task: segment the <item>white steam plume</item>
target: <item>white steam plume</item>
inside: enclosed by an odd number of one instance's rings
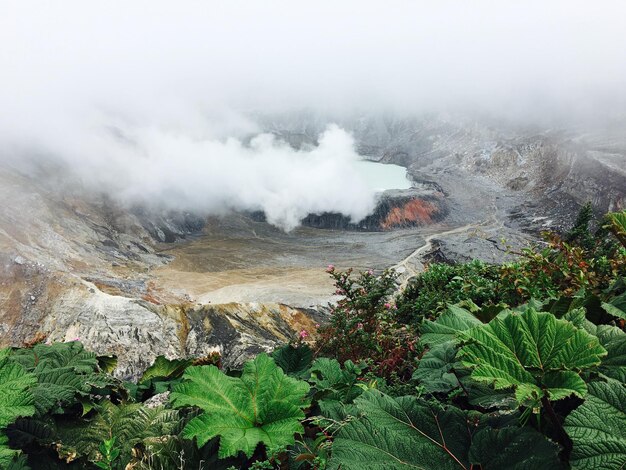
[[[163,130],[152,127],[127,131],[122,137],[118,133],[102,132],[82,141],[86,151],[90,148],[95,150],[80,156],[81,165],[74,168],[88,186],[109,193],[123,203],[153,205],[161,208],[191,210],[203,213],[223,213],[228,210],[263,210],[269,222],[286,230],[294,229],[308,213],[337,212],[348,215],[355,223],[369,214],[375,207],[375,192],[365,183],[353,164],[360,159],[354,148],[352,136],[333,124],[319,137],[319,146],[305,150],[296,150],[269,134],[258,134],[246,145],[234,138],[222,140],[194,136],[182,131]],[[70,163],[78,160],[73,143],[67,142],[67,146],[58,152]]]

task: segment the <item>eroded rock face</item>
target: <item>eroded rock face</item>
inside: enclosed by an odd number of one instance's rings
[[[137,378],[154,360],[157,355],[164,355],[170,358],[191,356],[202,357],[214,352],[220,352],[225,367],[238,367],[247,359],[263,351],[269,351],[279,344],[295,339],[300,330],[315,331],[315,322],[321,320],[318,313],[276,304],[235,303],[219,305],[195,305],[189,304],[157,305],[141,300],[107,294],[97,289],[92,283],[81,282],[64,291],[54,299],[49,299],[48,313],[32,332],[34,337],[37,331],[47,333],[47,341],[67,341],[80,340],[89,349],[101,354],[114,354],[118,356],[119,364],[115,374],[125,378]]]

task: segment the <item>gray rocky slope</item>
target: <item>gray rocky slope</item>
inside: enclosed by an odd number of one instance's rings
[[[77,338],[99,353],[116,353],[120,358],[119,375],[134,377],[159,354],[170,356],[203,355],[219,350],[227,366],[238,364],[252,354],[294,337],[302,330],[312,331],[323,318],[325,304],[333,299],[331,285],[323,270],[329,262],[344,267],[383,269],[394,265],[405,279],[422,268],[425,255],[437,249],[438,257],[454,261],[478,258],[497,262],[507,258],[503,243],[520,245],[534,241],[539,230],[566,227],[580,204],[590,199],[599,212],[623,208],[626,203],[626,134],[623,127],[598,131],[563,131],[519,130],[446,117],[408,118],[377,116],[336,120],[355,135],[359,152],[370,159],[407,166],[415,187],[408,192],[388,193],[366,225],[351,226],[338,214],[310,215],[302,228],[287,234],[266,224],[260,214],[235,214],[217,218],[184,213],[164,214],[142,208],[122,208],[106,197],[67,183],[64,169],[48,168],[35,170],[7,165],[0,168],[0,192],[5,203],[0,207],[0,345],[16,345],[37,339],[70,340]],[[265,128],[296,146],[312,145],[329,120],[304,114],[295,116],[263,117]]]

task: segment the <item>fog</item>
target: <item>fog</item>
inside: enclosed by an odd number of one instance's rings
[[[620,1],[547,1],[513,2],[491,1],[318,1],[312,2],[176,1],[103,2],[3,0],[0,4],[0,155],[4,158],[40,157],[62,161],[91,188],[107,192],[125,203],[156,203],[173,208],[221,213],[226,209],[264,210],[272,223],[290,230],[308,212],[339,211],[357,220],[373,208],[374,194],[360,178],[351,162],[358,160],[350,135],[333,126],[320,137],[320,148],[296,151],[264,134],[252,116],[256,113],[277,113],[308,108],[333,115],[355,111],[413,113],[448,111],[478,111],[525,121],[623,115],[626,108],[625,3]]]

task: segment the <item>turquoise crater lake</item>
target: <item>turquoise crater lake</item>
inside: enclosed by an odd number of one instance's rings
[[[355,162],[355,167],[357,171],[370,188],[375,191],[380,192],[391,189],[408,189],[412,187],[412,183],[408,176],[406,168],[398,165],[386,164],[364,160]]]

